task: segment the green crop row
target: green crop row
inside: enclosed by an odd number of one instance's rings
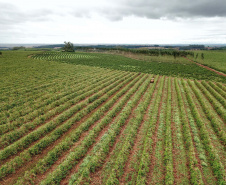
[[[125,174],[125,180],[126,180],[128,184],[135,185],[138,173],[139,168],[139,164],[144,146],[145,140],[145,136],[146,136],[150,126],[150,120],[153,115],[152,110],[153,112],[153,107],[156,100],[159,95],[156,93],[159,88],[159,76],[158,78],[156,77],[155,83],[158,83],[155,85],[155,89],[152,95],[150,103],[148,109],[144,118],[144,124],[141,128],[138,133],[140,135],[137,135],[138,139],[135,151],[132,152],[134,153],[131,159],[129,159],[129,163],[128,170],[129,170],[127,174]],[[108,163],[102,171],[103,177],[103,181],[105,181],[105,174],[108,173],[107,171],[111,170],[111,165],[108,164],[110,164],[108,161]],[[115,148],[115,150],[120,150],[120,144],[118,148]],[[123,136],[122,139],[120,140],[123,140]]]
[[[61,123],[66,120],[67,120],[65,123],[56,129],[49,135],[40,140],[40,141],[31,147],[27,150],[23,152],[12,160],[3,165],[0,169],[0,179],[8,174],[15,172],[14,171],[14,170],[23,165],[26,161],[31,160],[31,157],[38,154],[48,146],[58,139],[62,134],[63,134],[86,115],[108,99],[111,95],[118,91],[123,86],[125,82],[124,80],[124,83],[118,83],[120,82],[110,85],[113,86],[107,90],[109,91],[103,90],[98,93],[103,94],[107,92],[107,94],[106,94],[89,105],[84,109],[76,114],[70,119],[68,121],[68,118],[72,116],[75,112],[70,111],[66,114],[61,116],[59,120],[57,121],[52,121],[28,135],[24,137],[21,141],[17,142],[12,145],[1,151],[0,156],[4,159],[11,155],[15,153],[30,145],[28,144],[40,138],[40,136],[49,132],[55,128]],[[116,87],[114,88],[112,90],[112,87]]]
[[[129,102],[128,103],[120,115],[120,118],[113,124],[111,126],[106,134],[102,137],[100,142],[93,148],[92,153],[85,158],[78,171],[76,174],[72,175],[71,180],[70,178],[69,184],[79,184],[85,181],[86,181],[89,176],[90,173],[95,171],[96,168],[101,166],[102,165],[101,161],[105,161],[104,160],[109,152],[110,147],[114,142],[116,137],[120,132],[121,127],[125,124],[126,121],[131,113],[132,110],[136,105],[146,90],[148,86],[150,83],[150,77],[149,77],[140,88],[135,95],[133,99]]]
[[[130,97],[130,95],[134,92],[136,88],[140,84],[136,82],[141,79],[141,76],[138,76],[131,81],[126,87],[121,90],[108,102],[104,106],[100,108],[88,119],[81,125],[76,129],[66,138],[51,150],[44,158],[39,160],[39,161],[33,169],[26,172],[24,176],[18,180],[17,184],[22,184],[26,182],[29,183],[33,183],[37,175],[41,174],[48,170],[54,163],[59,157],[63,155],[63,152],[68,151],[73,144],[78,141],[82,133],[89,129],[90,126],[99,120],[101,121],[95,126],[83,140],[81,145],[83,145],[82,150],[78,150],[84,155],[90,145],[91,146],[95,141],[95,139],[104,127],[106,127],[110,122],[122,108],[123,106]],[[109,110],[115,103],[122,95],[124,95],[119,103],[118,102],[112,110]],[[101,120],[99,119],[108,111],[109,111]],[[58,174],[58,178],[63,176]],[[128,83],[131,79],[126,80]],[[134,86],[135,82],[137,85]],[[133,88],[135,89],[130,89]]]
[[[217,92],[224,98],[226,99],[226,91],[223,90],[216,85],[212,82],[209,82],[209,85]]]
[[[76,91],[73,93],[68,95],[57,101],[53,98],[47,102],[49,104],[45,108],[41,109],[43,111],[38,112],[38,116],[36,111],[31,116],[28,116],[22,120],[16,121],[8,124],[0,125],[0,135],[1,135],[22,125],[28,129],[30,129],[28,125],[31,123],[35,126],[34,122],[38,122],[37,121],[37,119],[42,121],[43,122],[48,119],[52,117],[54,114],[52,113],[56,113],[58,114],[64,110],[71,105],[75,104],[84,99],[92,93],[98,92],[98,91],[106,86],[106,84],[109,84],[109,80],[116,77],[116,79],[125,75],[119,75],[118,73],[108,78],[104,77],[100,79],[96,80],[98,82],[95,84],[93,84],[85,88],[84,87],[83,85],[79,86],[75,89],[72,91]],[[63,104],[67,103],[68,105],[67,106],[63,105]],[[34,120],[33,119],[34,117],[39,117]],[[30,128],[34,129],[34,126],[30,127]],[[25,124],[25,123],[29,121],[29,123]],[[62,107],[64,107],[66,108],[62,109]],[[57,111],[60,110],[62,111]]]
[[[177,178],[174,179],[176,184],[189,184],[191,183],[190,178],[189,164],[187,158],[187,151],[185,147],[183,136],[182,119],[181,121],[180,115],[180,111],[178,105],[178,101],[177,94],[175,86],[175,80],[172,80],[172,120],[171,125],[173,137],[174,151],[173,150],[174,164],[174,168],[176,175]],[[176,161],[180,161],[179,163]]]
[[[216,83],[217,86],[223,90],[226,91],[226,89],[225,85],[224,85],[221,83]]]
[[[203,184],[202,177],[200,170],[198,167],[198,162],[195,156],[195,153],[192,138],[190,130],[188,121],[186,118],[186,114],[183,101],[179,87],[178,82],[179,81],[175,79],[175,84],[177,95],[179,111],[180,111],[180,119],[181,117],[183,135],[185,147],[187,151],[187,157],[189,162],[189,166],[191,178],[190,180],[192,184]]]
[[[115,79],[113,79],[104,84],[104,88],[106,86],[108,86],[100,91],[99,92],[100,89],[97,90],[98,93],[93,95],[88,99],[87,100],[73,106],[65,111],[57,117],[41,127],[40,127],[36,130],[20,140],[9,146],[4,149],[5,150],[0,151],[0,160],[4,160],[5,159],[12,154],[14,154],[23,149],[28,147],[30,143],[31,143],[36,140],[40,138],[38,137],[45,135],[49,132],[53,130],[58,125],[59,125],[79,111],[90,103],[110,90],[123,81],[123,79],[117,80],[114,84]],[[92,98],[92,101],[89,99]],[[78,100],[77,100],[78,102],[80,101]],[[18,136],[13,136],[16,137]]]
[[[126,129],[124,132],[126,132],[125,137],[123,137],[123,141],[119,143],[118,143],[120,150],[116,150],[117,154],[116,158],[111,160],[113,160],[112,165],[110,168],[110,171],[108,175],[108,179],[106,180],[105,184],[119,184],[119,183],[118,179],[122,176],[124,172],[124,168],[125,164],[128,159],[128,155],[130,154],[130,150],[131,150],[134,143],[134,140],[137,134],[137,131],[139,127],[143,120],[144,114],[145,114],[151,99],[153,93],[156,86],[156,82],[154,85],[149,87],[149,88],[144,95],[141,102],[138,105],[137,109],[133,112],[134,117],[130,120]]]
[[[226,102],[225,98],[224,98],[220,95],[209,85],[204,81],[202,81],[201,84],[209,91],[211,95],[215,97],[223,106],[225,109],[226,107]]]
[[[140,163],[137,170],[138,172],[137,178],[136,180],[136,184],[144,184],[148,183],[147,180],[147,178],[149,170],[150,165],[152,162],[153,161],[149,160],[151,157],[152,149],[152,145],[153,143],[152,138],[154,131],[156,125],[155,124],[157,121],[158,114],[158,110],[160,105],[161,98],[163,94],[164,79],[166,78],[162,77],[160,81],[160,85],[158,89],[157,96],[153,105],[152,108],[153,109],[149,123],[149,128],[147,129],[147,133],[145,137],[144,145],[141,156],[140,161]]]
[[[204,102],[203,97],[190,81],[188,81],[188,83],[191,87],[201,105],[204,112],[211,123],[212,126],[214,130],[217,134],[222,142],[223,142],[224,146],[226,146],[226,133],[221,128],[221,123],[219,121],[208,107],[206,103]],[[204,88],[204,87],[199,84],[196,80],[195,83],[200,90],[208,97],[208,99],[214,106],[216,108],[218,107],[216,102],[214,100],[210,95]],[[226,115],[224,110],[218,108],[218,109],[215,110],[221,115],[225,117],[223,117],[224,119],[222,120],[226,120]]]
[[[67,59],[78,59],[89,58],[93,58],[94,56],[83,54],[78,54],[72,53],[74,54],[65,53],[61,53],[60,55],[57,53],[44,53],[42,54],[38,54],[32,57],[32,58],[42,60],[52,60]]]
[[[212,184],[214,185],[216,181],[213,176],[212,170],[208,162],[204,147],[202,143],[201,142],[199,135],[199,131],[196,125],[195,121],[193,117],[187,100],[185,94],[181,81],[179,81],[179,85],[182,93],[183,98],[187,113],[187,117],[188,117],[192,135],[193,137],[193,142],[195,145],[196,152],[196,156],[198,160],[200,167],[202,167],[202,172],[203,180],[204,184]],[[194,102],[195,100],[198,104],[198,100],[195,98],[194,97],[191,90],[188,92],[193,96]]]
[[[71,152],[70,153],[62,164],[58,166],[56,170],[43,181],[42,184],[59,184],[59,183],[63,177],[64,178],[68,172],[73,166],[77,164],[79,160],[83,157],[87,151],[89,146],[91,146],[95,141],[91,138],[98,136],[94,133],[99,132],[100,132],[100,128],[99,125],[93,129],[90,133],[83,141],[80,146]],[[116,111],[118,112],[123,108],[121,112],[117,118],[117,120],[120,120],[120,116],[121,117],[121,121],[125,122],[125,121],[122,116],[125,114],[125,111],[128,106],[131,105],[131,100],[127,103],[126,108],[124,106],[124,109],[123,106],[129,98],[131,98],[131,95],[135,96],[137,94],[137,90],[142,85],[144,78],[142,78],[126,95],[120,102],[119,104],[120,108],[118,111],[117,109],[119,108],[112,109],[107,116],[107,117],[100,122],[100,125],[105,125],[109,124],[116,115]],[[117,125],[116,122],[112,122],[110,128],[114,128]],[[94,148],[94,149],[98,147],[99,148],[95,151],[102,150],[104,149],[102,148],[97,146],[101,145],[98,143]],[[102,138],[105,138],[105,135],[110,134],[108,130]],[[101,142],[105,141],[105,139],[101,139]],[[135,94],[135,95],[132,94],[136,93]],[[121,127],[117,128],[120,129],[120,128]]]
[[[17,83],[16,79],[15,79],[11,82],[13,82],[12,88],[8,87],[6,92],[2,91],[1,94],[5,96],[1,96],[1,100],[7,101],[10,97],[12,98],[19,95],[21,96],[28,95],[32,94],[34,90],[35,91],[38,92],[43,89],[48,90],[52,87],[55,87],[55,85],[65,83],[65,80],[67,80],[67,83],[73,82],[76,80],[74,79],[79,79],[80,77],[90,75],[90,77],[98,73],[105,73],[108,71],[104,71],[97,68],[91,70],[87,70],[86,66],[84,71],[83,72],[80,65],[77,70],[75,67],[73,72],[68,70],[68,73],[64,74],[64,73],[58,78],[54,76],[55,77],[47,76],[49,77],[42,80],[37,80],[29,78],[28,82],[25,81],[28,79],[21,79],[21,75]],[[111,72],[113,70],[111,70],[107,72]],[[12,73],[11,76],[13,76]],[[6,82],[2,83],[5,84],[5,83]],[[26,72],[25,75],[26,77]]]
[[[70,84],[69,88],[67,88],[61,93],[57,93],[57,95],[55,90],[51,92],[48,91],[47,93],[45,90],[46,95],[36,99],[32,99],[29,103],[30,104],[26,103],[20,106],[15,107],[6,112],[3,111],[1,115],[1,117],[5,116],[7,114],[12,114],[13,118],[11,118],[7,115],[6,117],[8,120],[8,122],[12,122],[14,119],[21,120],[22,122],[26,121],[19,117],[29,113],[29,111],[31,111],[35,109],[36,112],[39,107],[42,111],[41,107],[48,105],[52,102],[62,97],[67,96],[72,93],[77,93],[73,90],[77,90],[85,88],[88,84],[95,81],[88,82],[88,81],[84,79],[85,80],[81,80],[81,83],[75,83],[74,86],[71,86]],[[97,78],[96,80],[97,82],[102,79],[106,78],[106,73],[105,75],[101,75],[102,78]],[[63,83],[62,83],[58,85],[61,86],[61,89],[57,90],[58,91],[62,91],[60,90],[64,87],[65,88],[63,85]],[[29,96],[28,93],[27,96]],[[22,97],[17,97],[20,98]],[[53,94],[54,92],[54,96]],[[18,114],[17,112],[18,110]]]
[[[217,177],[217,183],[221,185],[225,184],[226,180],[225,173],[224,169],[220,161],[219,157],[215,151],[213,147],[210,139],[209,134],[205,126],[205,124],[198,112],[198,110],[190,94],[186,85],[185,84],[184,80],[182,80],[182,84],[185,91],[185,94],[188,101],[191,112],[196,122],[197,127],[199,128],[200,136],[202,142],[208,156],[208,160],[213,170],[214,175]],[[193,88],[195,87],[193,86],[192,86]]]
[[[58,80],[58,83],[54,83],[50,84],[42,85],[42,88],[39,88],[37,91],[37,88],[29,89],[28,92],[23,92],[23,93],[18,91],[12,95],[10,94],[5,94],[6,98],[3,97],[5,103],[1,108],[2,111],[6,111],[10,110],[19,106],[21,106],[25,103],[27,103],[36,99],[40,97],[45,98],[46,96],[45,92],[49,92],[53,89],[49,88],[52,87],[57,88],[58,84],[62,83],[61,81],[59,82]],[[65,80],[64,78],[63,80]]]
[[[106,90],[113,86],[114,85],[110,84],[119,79],[121,79],[118,81],[121,81],[131,75],[128,75],[123,78],[123,75],[119,76],[118,76],[114,79],[109,80],[105,83],[94,88],[90,91],[86,92],[84,90],[84,94],[83,94],[72,100],[58,107],[52,111],[47,113],[33,121],[23,125],[19,130],[16,130],[4,135],[3,136],[0,140],[1,141],[1,145],[0,146],[6,146],[22,137],[23,136],[31,130],[35,129],[37,126],[41,125],[55,115],[60,115],[56,118],[56,122],[58,119],[62,119],[61,113],[63,112],[65,118],[63,118],[64,120],[69,117],[67,116],[73,114],[80,110],[84,107],[86,106],[102,95],[101,93],[104,93],[104,91],[99,91],[104,88],[106,89]],[[83,102],[80,103],[79,102],[85,99],[85,98],[89,98]],[[74,105],[77,103],[79,103],[80,104]],[[98,92],[97,94],[92,94],[95,93]],[[66,114],[68,111],[68,115]],[[88,96],[93,95],[90,97]]]
[[[119,80],[113,79],[109,81],[104,85],[110,85],[100,91],[96,94],[93,95],[85,101],[78,104],[65,111],[56,118],[57,119],[52,120],[46,124],[34,131],[24,137],[20,140],[5,148],[4,150],[0,151],[0,160],[3,160],[7,158],[12,155],[14,155],[18,152],[26,148],[34,141],[38,140],[40,137],[45,135],[54,129],[63,122],[71,117],[76,113],[86,106],[87,106],[86,111],[82,110],[80,114],[83,114],[83,112],[88,114],[91,110],[90,105],[92,108],[92,104],[89,103],[91,103],[95,104],[95,100],[102,96],[106,93],[112,89],[117,89],[114,87],[120,86],[120,83],[124,80],[123,78]]]
[[[167,99],[166,110],[165,121],[166,125],[165,132],[165,147],[164,156],[165,172],[166,170],[165,177],[165,184],[169,185],[174,184],[173,166],[172,145],[172,138],[171,121],[171,108],[172,110],[171,103],[171,92],[172,94],[171,85],[171,80],[172,79],[168,80],[168,88],[167,92],[168,94]]]
[[[97,82],[102,78],[107,78],[105,77],[109,75],[103,74],[105,75],[95,74],[97,75],[92,75],[93,80],[88,81],[87,78],[89,76],[79,76],[77,80],[71,80],[69,84],[68,82],[65,87],[64,83],[66,83],[66,78],[64,82],[63,82],[53,86],[54,87],[52,91],[51,92],[48,88],[48,92],[45,90],[46,95],[35,98],[32,95],[31,101],[26,101],[26,103],[21,105],[22,106],[17,106],[13,108],[8,111],[3,111],[0,116],[1,117],[5,116],[5,120],[1,119],[2,124],[4,123],[3,122],[7,123],[14,121],[14,120],[23,122],[27,121],[20,117],[25,116],[35,110],[36,114],[43,114],[43,109],[52,102],[57,100],[74,92],[84,88],[93,83]],[[33,93],[38,94],[35,90]],[[26,96],[31,96],[28,94],[26,94]],[[62,93],[57,93],[60,92]]]

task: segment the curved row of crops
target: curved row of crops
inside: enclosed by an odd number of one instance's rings
[[[54,53],[50,53],[46,52],[48,53],[37,54],[31,58],[42,60],[57,60],[72,59],[83,59],[96,58],[96,56],[85,54],[81,54],[80,52],[79,54],[71,53],[73,54],[69,53],[61,53],[59,56],[59,54],[55,52]]]
[[[61,184],[161,184],[226,184],[226,136],[225,111],[226,92],[225,84],[221,83],[191,80],[170,77],[81,66],[61,64],[55,72],[65,65],[69,68],[68,73],[49,81],[41,80],[35,88],[35,78],[29,82],[21,79],[27,86],[16,87],[8,100],[4,99],[0,115],[1,119],[0,130],[0,184],[40,184],[44,185]],[[13,82],[0,90],[2,96],[6,98],[12,86]],[[153,77],[155,83],[150,83]],[[11,104],[15,105],[10,107],[5,106]]]
[[[168,56],[157,57],[149,56],[148,58],[134,54],[134,56],[130,56],[130,54],[123,56],[112,54],[97,53],[79,52],[73,52],[75,53],[53,52],[41,53],[31,56],[33,58],[42,60],[33,60],[37,62],[42,61],[57,61],[70,64],[81,65],[92,66],[111,69],[128,71],[135,72],[140,72],[158,75],[174,76],[175,77],[188,78],[200,80],[205,80],[223,82],[224,84],[226,77],[218,75],[214,72],[201,67],[189,61],[184,58],[179,58],[175,60],[173,57]]]

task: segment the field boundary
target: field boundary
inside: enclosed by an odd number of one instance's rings
[[[225,76],[226,78],[226,74],[225,74],[222,72],[220,72],[216,70],[204,65],[194,61],[186,57],[183,57],[186,59],[194,63],[199,66],[204,68],[210,71],[212,71],[218,74],[218,75]]]

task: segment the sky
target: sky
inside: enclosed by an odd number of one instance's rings
[[[40,0],[36,1],[28,0],[0,0],[0,43],[30,43],[63,44],[64,41],[69,41],[75,44],[217,44],[226,44],[226,0]]]

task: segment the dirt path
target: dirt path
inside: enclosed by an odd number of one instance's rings
[[[196,62],[195,62],[192,60],[186,57],[183,57],[186,59],[196,64],[197,65],[206,69],[214,72],[218,74],[218,75],[225,76],[226,76],[226,74],[223,73],[215,70],[211,68]]]

